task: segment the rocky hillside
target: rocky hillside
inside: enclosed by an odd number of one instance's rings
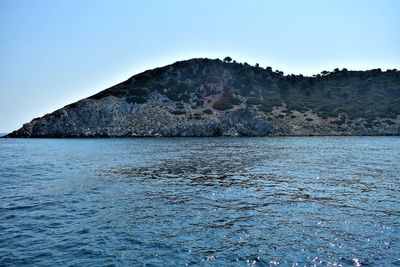
[[[383,72],[379,69],[367,71],[353,71],[335,69],[331,72],[325,71],[311,77],[299,75],[286,75],[269,67],[263,68],[235,62],[228,57],[222,61],[218,59],[193,59],[146,71],[136,75],[125,81],[88,98],[79,101],[25,124],[22,128],[11,133],[7,137],[97,137],[192,136],[288,136],[311,135],[400,135],[400,71],[390,70]]]

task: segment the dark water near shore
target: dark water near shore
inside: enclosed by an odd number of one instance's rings
[[[400,265],[400,137],[306,137],[302,138],[178,138],[162,139],[0,139],[0,266],[163,266],[188,265],[221,266],[319,265],[354,265],[387,266]]]

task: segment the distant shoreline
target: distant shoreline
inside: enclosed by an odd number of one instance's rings
[[[224,135],[216,136],[37,136],[21,137],[7,136],[7,134],[1,135],[0,133],[0,138],[7,139],[162,139],[189,138],[264,138],[293,137],[395,137],[399,137],[399,134],[393,134],[371,135],[277,135],[255,136],[228,136]]]

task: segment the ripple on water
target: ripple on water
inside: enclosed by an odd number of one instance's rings
[[[315,138],[234,138],[108,139],[66,140],[61,139],[7,140],[0,142],[1,159],[0,178],[0,265],[12,266],[29,265],[45,266],[62,265],[70,266],[83,265],[107,266],[114,265],[219,265],[327,265],[380,266],[399,265],[400,237],[399,138],[335,137]]]

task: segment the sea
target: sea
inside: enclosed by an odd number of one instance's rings
[[[212,138],[167,138],[51,139],[0,139],[0,266],[400,266],[400,137],[216,137]]]

